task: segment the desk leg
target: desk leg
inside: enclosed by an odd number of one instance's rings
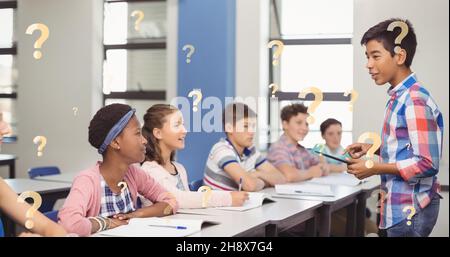
[[[320,206],[319,212],[320,220],[319,218],[320,223],[319,228],[319,236],[322,237],[328,237],[330,236],[331,226],[331,206],[329,205],[325,205],[321,207]]]
[[[316,221],[316,217],[313,217],[307,221],[306,222],[306,236],[311,237],[315,237],[317,236],[316,231],[317,222]]]
[[[9,178],[15,178],[15,161],[14,159],[11,163],[10,161],[9,168]]]
[[[270,224],[265,227],[265,236],[268,237],[277,237],[278,235],[278,228],[276,224]]]
[[[359,237],[364,237],[365,235],[365,224],[366,214],[365,214],[367,198],[367,193],[360,193],[357,198],[358,202],[357,204],[356,217],[356,236]]]
[[[355,236],[356,218],[356,210],[357,205],[356,201],[346,207],[347,216],[346,219],[346,236],[351,237]]]

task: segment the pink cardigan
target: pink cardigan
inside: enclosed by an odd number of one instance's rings
[[[141,167],[144,171],[175,196],[180,208],[202,208],[203,193],[189,191],[187,173],[184,167],[180,164],[176,162],[173,162],[180,175],[184,187],[187,191],[180,190],[176,187],[177,181],[176,177],[172,175],[156,162],[154,161],[150,162],[146,160]],[[207,207],[231,206],[232,202],[230,191],[219,191],[213,190],[207,203]],[[147,200],[143,200],[143,207],[152,204]]]
[[[91,223],[87,217],[98,216],[100,211],[101,199],[102,192],[100,183],[101,179],[101,175],[99,171],[99,161],[96,165],[86,170],[81,171],[74,179],[70,192],[63,206],[60,210],[58,214],[59,223],[64,227],[68,233],[75,233],[81,236],[87,236],[91,234]],[[133,202],[136,207],[137,193],[145,197],[154,202],[167,202],[173,209],[174,214],[178,208],[178,204],[168,193],[164,188],[149,176],[137,165],[130,165],[124,179],[128,186]]]

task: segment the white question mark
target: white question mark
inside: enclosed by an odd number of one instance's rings
[[[193,111],[196,112],[198,111],[198,107],[197,107],[199,102],[200,102],[202,98],[202,94],[201,90],[197,89],[193,89],[188,95],[188,97],[193,97],[195,95],[196,97],[193,102]]]
[[[183,46],[182,50],[185,51],[188,49],[189,49],[188,54],[187,52],[187,56],[186,63],[188,63],[188,65],[191,61],[191,57],[194,53],[195,51],[195,47],[193,45],[189,44]]]
[[[389,31],[393,31],[395,27],[399,27],[401,28],[401,32],[396,38],[394,43],[397,45],[399,45],[394,48],[394,52],[398,54],[399,53],[401,49],[400,44],[401,46],[401,42],[408,33],[409,31],[408,25],[403,21],[395,21],[390,23],[387,29]]]
[[[373,158],[374,154],[381,144],[381,140],[380,136],[376,133],[372,132],[365,132],[358,138],[358,142],[361,143],[366,143],[364,142],[368,139],[372,139],[373,143],[373,144],[367,152],[366,156],[369,158],[365,163],[366,168],[371,168],[374,166],[374,162],[371,159]]]
[[[74,116],[78,115],[77,114],[78,108],[77,107],[73,107],[72,109],[74,112]]]
[[[310,87],[301,91],[298,95],[299,98],[305,98],[306,96],[307,95],[311,93],[314,94],[315,97],[313,103],[309,106],[307,110],[308,114],[311,114],[307,117],[307,121],[310,125],[311,124],[315,122],[315,118],[312,115],[312,114],[317,108],[323,100],[323,94],[321,90],[319,88],[315,87]]]
[[[38,210],[42,203],[42,199],[40,195],[38,193],[31,191],[26,191],[24,192],[23,192],[18,196],[17,201],[20,203],[25,203],[25,199],[27,198],[31,198],[33,199],[33,203],[32,207],[28,209],[26,213],[26,217],[27,219],[25,223],[25,227],[28,229],[32,229],[34,227],[34,223],[32,219],[34,215],[34,213]]]
[[[33,140],[34,144],[38,144],[40,141],[40,143],[38,147],[38,151],[37,156],[40,157],[43,155],[43,150],[46,145],[47,141],[46,137],[42,136],[36,136]]]
[[[131,14],[132,17],[138,16],[138,17],[135,22],[135,27],[134,27],[136,31],[139,31],[140,29],[140,24],[143,19],[144,19],[144,15],[145,16],[143,11],[139,10],[134,10]]]
[[[44,42],[48,39],[49,35],[49,31],[48,27],[44,24],[40,23],[36,23],[27,27],[26,32],[26,34],[32,35],[35,30],[40,30],[41,32],[41,36],[36,41],[34,45],[34,48],[39,49],[41,48]],[[42,56],[42,52],[37,50],[35,52],[34,50],[33,57],[36,59],[40,59]]]
[[[121,193],[123,193],[127,187],[127,183],[123,181],[120,182],[116,185],[119,187],[121,187]]]
[[[196,191],[204,193],[202,199],[202,207],[205,208],[207,207],[207,204],[211,196],[212,192],[210,187],[208,186],[202,186]]]
[[[272,88],[272,96],[270,97],[275,97],[275,93],[278,91],[279,87],[277,84],[273,83],[269,85],[269,88]]]
[[[352,89],[347,91],[344,94],[344,96],[349,96],[347,95],[351,94],[351,98],[349,106],[349,110],[352,111],[353,111],[353,107],[354,103],[358,98],[359,97],[359,93],[356,90]]]

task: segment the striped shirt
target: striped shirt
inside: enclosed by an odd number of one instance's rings
[[[224,169],[225,166],[231,163],[238,163],[245,171],[250,172],[254,171],[259,165],[263,164],[266,160],[259,151],[256,150],[254,146],[250,148],[245,148],[241,157],[228,138],[222,138],[219,142],[214,145],[211,150],[205,168],[203,181],[204,185],[210,186],[214,190],[227,190],[229,191],[238,190],[238,185]]]
[[[295,144],[291,143],[287,136],[284,134],[280,136],[279,140],[271,145],[268,151],[267,159],[276,167],[283,164],[287,164],[299,170],[304,171],[308,169],[312,166],[319,164],[319,158],[313,154],[304,147],[299,144]]]
[[[385,117],[382,132],[382,143],[380,149],[380,159],[385,163],[395,163],[401,175],[381,174],[381,188],[387,192],[385,201],[381,206],[381,213],[380,228],[388,228],[397,224],[407,218],[408,213],[403,213],[403,208],[411,205],[418,211],[428,205],[435,194],[441,190],[436,176],[439,170],[439,162],[442,152],[443,128],[443,117],[436,104],[427,90],[420,85],[413,73],[397,86],[389,88],[388,92],[390,98],[386,106]]]

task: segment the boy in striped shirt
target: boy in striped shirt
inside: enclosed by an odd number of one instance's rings
[[[364,35],[360,43],[366,47],[367,65],[370,74],[377,85],[391,84],[388,91],[390,98],[386,106],[384,122],[381,135],[382,143],[377,153],[382,161],[371,168],[366,168],[364,160],[355,159],[364,156],[372,145],[363,143],[352,144],[346,149],[354,159],[349,159],[348,172],[361,179],[374,175],[381,175],[381,188],[387,192],[385,202],[381,205],[380,222],[379,227],[385,230],[388,237],[405,236],[419,236],[424,237],[430,234],[436,222],[439,211],[440,187],[436,176],[439,170],[439,162],[442,152],[443,124],[443,117],[431,95],[422,85],[410,68],[417,45],[416,36],[410,22],[397,19],[391,19],[382,22],[368,30]],[[410,30],[403,39],[399,49],[395,49],[395,39],[401,31],[399,27],[390,32],[386,29],[393,22],[405,22]],[[407,219],[410,207],[415,208],[416,212],[409,223]]]
[[[284,176],[262,156],[260,152],[254,147],[253,142],[257,121],[255,112],[246,105],[242,103],[233,103],[226,106],[223,112],[222,120],[226,136],[213,146],[211,150],[206,164],[203,181],[205,185],[209,186],[215,190],[230,190],[259,191],[268,186],[272,186],[276,184],[281,184],[285,182]]]

